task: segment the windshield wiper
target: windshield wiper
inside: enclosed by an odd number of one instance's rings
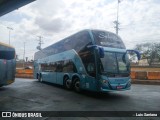
[[[100,72],[103,74],[109,76],[114,76],[118,73],[110,72]]]

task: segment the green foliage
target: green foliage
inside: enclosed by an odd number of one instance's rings
[[[141,55],[141,59],[147,59],[149,65],[151,65],[155,62],[160,62],[160,43],[146,43],[142,44],[137,44],[135,47],[135,49],[140,51],[142,54]]]

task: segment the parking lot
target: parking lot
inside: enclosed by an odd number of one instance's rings
[[[103,94],[98,94],[90,92],[84,91],[84,92],[80,94],[73,91],[70,91],[66,90],[62,87],[55,85],[45,83],[41,83],[36,80],[30,79],[26,79],[16,78],[15,83],[11,84],[11,85],[0,88],[0,110],[3,111],[159,111],[160,109],[160,86],[156,85],[138,85],[132,84],[132,89],[128,91],[123,91],[111,92]]]

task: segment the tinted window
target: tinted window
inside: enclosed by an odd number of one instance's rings
[[[60,61],[55,63],[57,64],[56,72],[62,72],[64,63],[64,61]]]
[[[90,76],[95,77],[96,75],[95,59],[93,51],[88,51],[90,50],[83,52],[80,53],[82,54],[79,54],[81,58],[87,72]]]
[[[66,61],[61,61],[49,63],[48,64],[46,63],[41,64],[41,70],[44,72],[69,72],[67,73],[72,72],[77,72],[77,70],[73,62],[71,61],[73,60],[64,60]]]
[[[15,57],[15,51],[1,51],[0,49],[0,59],[7,59],[8,60],[16,58]]]
[[[91,39],[89,33],[87,32],[81,32],[71,37],[71,39],[72,43],[70,43],[74,49],[78,52],[82,50],[90,43],[91,43]]]
[[[77,72],[76,68],[74,64],[71,60],[66,60],[65,62],[64,60],[63,72]]]
[[[41,64],[41,69],[44,73],[48,68],[47,64]]]
[[[35,60],[41,58],[55,54],[69,50],[73,49],[77,51],[78,52],[83,49],[90,43],[91,43],[91,39],[89,33],[87,31],[83,31],[78,33],[77,33],[69,37],[54,44],[53,44],[50,46],[42,50],[37,52],[36,54],[35,52]]]

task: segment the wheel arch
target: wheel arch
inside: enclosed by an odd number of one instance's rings
[[[65,73],[63,77],[63,81],[66,77],[70,78],[70,75],[67,73]]]
[[[75,82],[74,79],[77,78],[80,80],[80,76],[78,74],[74,74],[72,77],[72,82],[74,83]]]

